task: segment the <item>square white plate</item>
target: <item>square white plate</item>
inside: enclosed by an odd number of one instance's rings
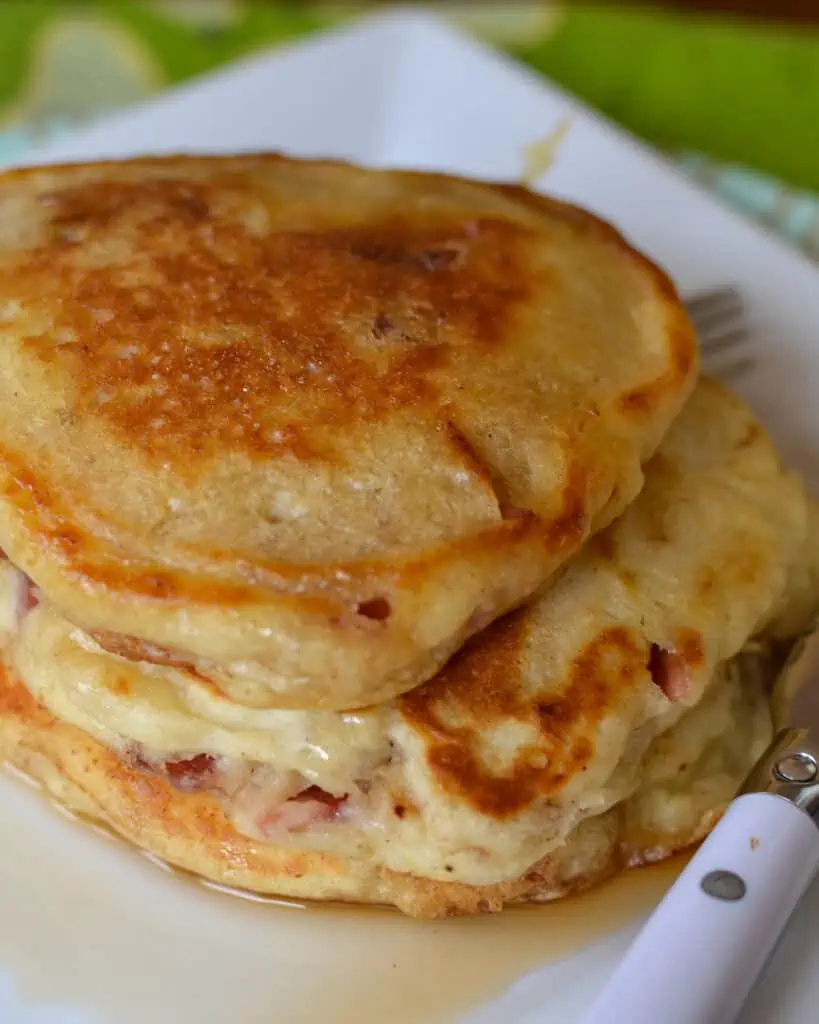
[[[646,910],[669,877],[656,873],[559,907],[490,919],[421,924],[382,912],[286,909],[243,903],[179,881],[86,829],[63,820],[16,782],[0,780],[0,1017],[6,1024],[220,1024],[426,1022],[467,1018],[473,1024],[545,1021],[561,1024],[577,1021],[636,930],[635,916]],[[445,169],[488,178],[517,178],[524,148],[571,113],[573,126],[546,181],[549,189],[608,216],[672,272],[684,292],[731,282],[742,288],[757,328],[757,367],[740,388],[768,425],[790,459],[819,484],[819,272],[788,249],[687,183],[656,155],[543,81],[426,15],[398,11],[225,70],[30,156],[42,162],[155,152],[209,152],[273,148],[299,155],[340,156],[371,164]],[[819,1018],[819,888],[805,899],[743,1019],[744,1024],[814,1024]]]

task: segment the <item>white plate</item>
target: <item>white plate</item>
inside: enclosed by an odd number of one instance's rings
[[[383,912],[287,909],[243,903],[180,881],[83,827],[66,822],[19,784],[0,779],[0,1021],[10,1024],[224,1024],[341,1022],[407,1024],[464,1018],[475,1024],[542,1020],[557,1024],[576,1022],[638,926],[632,919],[648,908],[669,878],[667,871],[630,879],[604,892],[551,909],[481,920],[420,924]],[[610,218],[671,271],[685,292],[728,282],[741,286],[758,327],[758,368],[741,387],[793,461],[819,483],[819,273],[783,245],[685,182],[659,157],[539,79],[424,15],[399,11],[224,71],[37,153],[41,160],[82,159],[140,153],[278,148],[300,155],[344,156],[370,164],[442,168],[490,178],[515,178],[520,172],[523,147],[571,112],[574,124],[546,181],[550,190],[579,201]],[[747,1011],[744,1024],[814,1024],[819,1017],[818,889],[807,897]]]

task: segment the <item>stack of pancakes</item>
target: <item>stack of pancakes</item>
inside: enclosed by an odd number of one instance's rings
[[[0,176],[0,394],[0,757],[39,780],[55,798],[169,862],[225,884],[277,895],[393,904],[418,917],[498,909],[508,902],[547,900],[692,844],[711,826],[771,737],[770,674],[819,601],[819,517],[801,482],[782,467],[767,437],[744,406],[698,373],[695,336],[666,276],[591,214],[516,187],[267,156],[157,159],[17,171]]]

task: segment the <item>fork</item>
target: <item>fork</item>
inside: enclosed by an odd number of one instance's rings
[[[752,368],[754,364],[753,357],[737,353],[747,345],[750,334],[747,323],[741,294],[736,287],[724,287],[692,294],[685,302],[685,306],[699,339],[703,361],[707,369],[716,376],[727,379],[738,377]]]

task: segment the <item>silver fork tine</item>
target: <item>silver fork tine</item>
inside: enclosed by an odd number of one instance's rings
[[[725,286],[720,288],[699,292],[686,299],[686,304],[690,311],[695,315],[701,312],[706,312],[710,309],[721,306],[727,305],[741,308],[742,298],[738,289],[734,286]]]
[[[709,332],[716,328],[720,323],[731,322],[741,317],[743,312],[742,297],[736,288],[725,288],[696,295],[685,302],[689,313],[697,329],[703,332]]]
[[[699,338],[703,357],[706,363],[711,359],[735,353],[748,339],[748,331],[744,316],[744,310],[741,293],[734,287],[726,287],[696,294],[684,302]],[[714,368],[720,377],[729,378],[738,376],[753,367],[753,359],[749,357],[740,357],[726,362],[719,359],[720,366]]]
[[[725,352],[745,343],[748,337],[748,331],[744,324],[737,324],[722,330],[697,329],[700,336],[702,350],[709,355],[714,355]]]

